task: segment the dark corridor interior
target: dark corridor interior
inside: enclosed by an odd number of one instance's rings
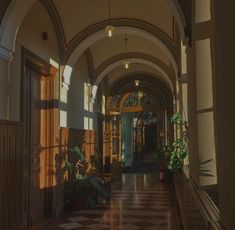
[[[148,126],[145,126],[145,152],[147,153],[151,153],[155,151],[156,151],[157,147],[157,132],[156,125],[152,125]]]

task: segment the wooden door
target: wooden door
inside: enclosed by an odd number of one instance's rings
[[[41,150],[40,135],[40,74],[32,69],[28,67],[25,69],[24,84],[24,140],[25,144],[24,165],[24,188],[23,199],[24,203],[23,208],[23,227],[31,226],[41,220],[44,216],[43,209],[44,196],[43,192],[40,188],[40,179],[39,177],[41,169],[40,154]]]
[[[30,221],[32,225],[42,220],[44,216],[44,193],[40,176],[44,169],[41,154],[41,140],[40,142],[41,122],[40,111],[41,97],[40,93],[41,91],[40,78],[40,74],[31,70],[30,72],[31,94],[30,101],[31,106],[30,115],[30,126],[31,148],[30,159],[31,163],[30,176],[30,210],[31,214]]]
[[[41,76],[40,83],[41,100],[40,121],[40,142],[42,147],[41,150],[41,165],[40,182],[41,180],[40,186],[44,191],[44,217],[51,217],[53,210],[53,181],[54,153],[53,149],[55,146],[54,140],[55,138],[55,109],[53,105],[54,91],[54,80],[53,76]]]
[[[99,117],[98,115],[97,120],[97,133],[98,139],[97,137],[98,141],[98,147],[99,159],[101,160],[100,164],[103,165],[103,161],[102,163],[103,157],[103,121],[102,117]]]
[[[55,152],[55,132],[56,122],[55,117],[57,109],[54,103],[55,91],[55,79],[53,75],[46,75],[37,66],[37,69],[31,62],[29,66],[26,63],[23,82],[24,84],[24,112],[23,116],[24,124],[24,144],[25,148],[24,161],[24,177],[23,206],[23,229],[43,221],[45,217],[51,217],[53,210],[53,192],[54,184],[53,177],[54,173],[53,172]]]

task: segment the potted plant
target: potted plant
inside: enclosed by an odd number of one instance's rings
[[[70,149],[70,154],[73,154],[75,159],[75,163],[67,160],[65,163],[65,168],[68,172],[74,176],[73,185],[73,189],[69,199],[69,205],[72,210],[77,209],[84,207],[91,207],[95,205],[97,201],[98,197],[100,197],[105,200],[109,199],[110,193],[109,185],[101,178],[96,176],[95,172],[99,169],[95,167],[99,167],[98,160],[95,155],[91,155],[90,162],[86,161],[85,155],[78,146]],[[92,170],[88,171],[88,166],[89,162],[91,165],[91,169]]]
[[[159,180],[162,182],[169,179],[168,178],[169,173],[167,169],[168,169],[168,164],[172,150],[172,145],[164,145],[157,151],[155,155],[155,159],[157,163],[157,167],[159,172]]]
[[[175,113],[171,118],[171,123],[175,125],[176,129],[181,129],[181,137],[176,139],[173,143],[163,146],[156,152],[156,160],[159,164],[159,169],[160,181],[161,179],[161,172],[164,168],[164,176],[167,181],[171,178],[172,173],[181,169],[183,165],[183,160],[187,157],[188,153],[188,138],[187,134],[188,130],[188,125],[186,121],[184,121],[180,113]]]
[[[181,130],[181,134],[180,138],[177,138],[172,144],[170,149],[171,149],[169,156],[168,163],[167,163],[169,171],[176,171],[182,169],[183,164],[183,160],[187,157],[188,153],[188,123],[183,119],[181,114],[177,112],[171,118],[171,123],[175,125],[176,129],[180,129]]]

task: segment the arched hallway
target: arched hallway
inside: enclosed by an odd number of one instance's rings
[[[129,230],[149,230],[153,229],[166,230],[182,230],[181,223],[177,207],[177,203],[173,189],[170,184],[160,183],[156,174],[123,174],[120,182],[116,182],[112,186],[111,198],[106,205],[101,203],[94,208],[84,209],[73,213],[63,219],[50,224],[42,229],[49,230],[74,229],[108,229],[112,230],[116,229]]]
[[[40,229],[43,223],[52,221],[69,221],[63,215],[78,204],[80,210],[87,205],[95,204],[98,198],[109,199],[110,181],[112,186],[111,202],[104,208],[120,216],[124,215],[116,225],[127,224],[123,219],[130,209],[137,217],[148,211],[135,202],[136,208],[125,201],[133,195],[140,201],[144,198],[150,197],[153,201],[150,206],[163,202],[166,194],[170,206],[166,208],[166,215],[179,216],[183,230],[234,230],[235,186],[233,179],[235,156],[234,152],[235,146],[235,109],[233,105],[235,79],[233,75],[234,69],[235,37],[234,26],[235,18],[233,1],[192,0],[0,0],[0,230],[21,230]],[[165,216],[161,216],[164,229],[167,222],[169,230],[177,218],[170,219],[165,222]],[[162,183],[153,181],[157,178],[167,178],[170,174],[173,180]],[[158,208],[149,211],[152,217],[159,216]],[[89,214],[81,212],[73,215],[79,218]],[[148,229],[148,223],[142,224],[139,228]],[[155,200],[153,196],[160,197],[161,192],[164,199]],[[99,210],[101,216],[106,210]],[[107,229],[113,225],[109,221]],[[174,211],[177,205],[178,214]]]

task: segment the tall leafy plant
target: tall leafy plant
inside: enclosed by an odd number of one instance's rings
[[[171,117],[170,122],[175,125],[176,130],[181,130],[181,134],[180,138],[178,138],[172,143],[164,146],[157,152],[156,159],[159,163],[160,162],[164,163],[170,171],[176,171],[182,168],[183,162],[183,160],[187,157],[188,153],[188,135],[187,137],[188,129],[188,123],[183,119],[181,114],[180,113],[176,113]]]
[[[171,123],[175,125],[176,129],[180,129],[181,130],[181,134],[180,138],[176,139],[168,148],[169,149],[171,149],[168,160],[167,165],[168,169],[172,171],[176,171],[182,168],[183,160],[187,157],[188,153],[188,122],[183,119],[181,114],[177,112],[171,118]]]

